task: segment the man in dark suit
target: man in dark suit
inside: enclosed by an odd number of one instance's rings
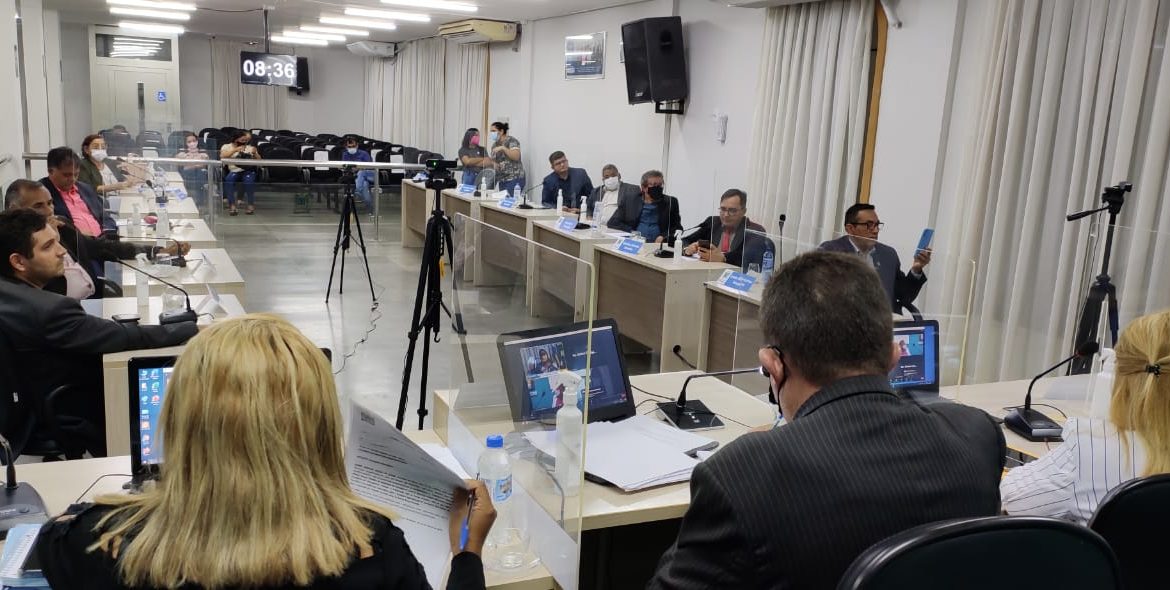
[[[84,234],[95,237],[103,235],[113,238],[117,237],[117,224],[105,203],[92,186],[77,180],[80,167],[78,155],[70,148],[62,146],[50,150],[47,155],[48,176],[41,179],[41,183],[49,190],[53,200],[54,214],[68,220]]]
[[[600,225],[607,225],[610,218],[617,209],[621,199],[630,199],[635,201],[641,197],[641,189],[636,185],[622,181],[620,172],[614,164],[606,164],[602,169],[602,184],[594,189],[589,197],[587,207],[594,220]]]
[[[86,236],[69,222],[53,215],[53,203],[49,191],[40,183],[25,179],[16,179],[5,190],[4,201],[6,209],[32,209],[48,219],[50,225],[58,231],[60,243],[66,248],[68,256],[66,260],[67,270],[65,275],[50,280],[43,288],[47,291],[64,295],[78,292],[76,288],[70,289],[75,278],[67,272],[70,260],[87,274],[90,285],[94,286],[94,297],[100,298],[103,294],[100,288],[102,273],[101,262],[134,259],[138,253],[145,253],[151,260],[160,254],[168,255],[185,254],[191,249],[189,244],[172,240],[165,246],[161,247],[146,243],[139,243]]]
[[[677,199],[663,193],[664,177],[659,170],[650,170],[643,174],[641,180],[641,192],[637,195],[622,194],[618,203],[618,207],[607,223],[609,228],[627,232],[639,232],[647,241],[659,243],[668,240],[677,232],[682,230],[681,216]]]
[[[720,199],[719,216],[712,216],[703,221],[696,230],[683,240],[685,254],[689,256],[697,254],[701,260],[712,262],[722,262],[743,268],[751,264],[762,265],[764,254],[768,251],[775,253],[774,243],[763,235],[766,231],[764,227],[749,220],[746,213],[746,192],[733,188],[724,192]]]
[[[896,362],[890,309],[874,271],[855,256],[812,251],[783,264],[764,290],[759,319],[768,345],[758,353],[788,423],[764,432],[745,434],[696,467],[691,480],[691,503],[674,546],[665,553],[649,588],[834,588],[851,562],[869,546],[893,534],[924,523],[955,518],[997,515],[1000,509],[999,482],[1006,449],[1002,432],[986,413],[971,407],[946,402],[922,406],[892,390],[887,374]]]
[[[896,250],[878,242],[879,233],[884,224],[879,221],[874,205],[858,203],[847,209],[844,224],[846,235],[820,244],[819,249],[828,251],[855,254],[877,271],[881,284],[887,295],[894,313],[902,313],[903,305],[912,303],[927,280],[922,270],[931,260],[931,250],[917,250],[909,274],[901,270],[899,257]]]
[[[76,300],[44,291],[43,286],[63,272],[66,249],[59,243],[57,231],[48,225],[45,217],[27,208],[0,212],[0,330],[15,358],[3,360],[12,364],[18,383],[17,391],[33,397],[42,396],[62,385],[73,385],[76,390],[68,397],[77,402],[75,407],[63,409],[73,420],[62,420],[66,424],[74,424],[71,434],[77,438],[68,444],[83,446],[95,456],[105,455],[104,411],[101,354],[131,350],[181,345],[197,333],[197,326],[192,322],[160,326],[139,326],[135,324],[122,324],[88,315]]]
[[[563,203],[563,210],[570,213],[578,213],[582,200],[588,197],[593,190],[593,185],[585,169],[570,167],[565,152],[557,150],[548,157],[552,171],[543,179],[542,202],[547,207],[556,207],[558,190],[562,193]]]

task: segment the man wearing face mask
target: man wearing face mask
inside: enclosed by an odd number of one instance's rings
[[[637,200],[642,194],[638,186],[622,182],[620,172],[614,164],[606,164],[602,169],[601,176],[603,180],[602,185],[594,189],[589,198],[589,206],[595,222],[598,226],[606,226],[616,210],[620,201],[624,198]]]
[[[373,214],[373,203],[370,188],[373,184],[375,171],[371,169],[356,170],[356,189],[359,196],[365,204],[367,212]],[[351,137],[345,141],[345,150],[342,156],[342,161],[361,162],[373,162],[372,158],[367,151],[359,149],[356,139]]]
[[[875,272],[855,256],[813,251],[782,265],[766,286],[760,308],[760,322],[767,344],[758,354],[788,424],[741,436],[695,468],[690,484],[691,502],[674,546],[665,553],[648,588],[833,588],[854,559],[874,543],[909,528],[938,520],[997,515],[1000,509],[999,482],[1004,461],[1005,443],[1002,431],[986,413],[972,407],[945,402],[923,406],[893,391],[887,373],[897,362],[890,308]]]
[[[637,232],[649,242],[662,243],[682,229],[681,216],[677,199],[663,193],[664,177],[659,170],[649,170],[642,175],[640,192],[635,195],[621,195],[616,209],[606,225],[610,228],[628,232]]]

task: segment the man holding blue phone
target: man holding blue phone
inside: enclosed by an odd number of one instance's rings
[[[878,274],[883,288],[890,298],[891,306],[894,312],[901,314],[904,306],[913,302],[927,280],[923,268],[931,262],[930,242],[933,238],[933,229],[927,229],[923,233],[908,273],[902,271],[897,250],[878,241],[880,231],[884,225],[879,219],[874,205],[857,202],[846,211],[844,227],[846,235],[823,243],[818,248],[822,250],[856,254],[871,266]]]

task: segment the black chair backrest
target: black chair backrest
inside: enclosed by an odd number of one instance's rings
[[[1170,474],[1159,474],[1125,482],[1111,490],[1101,502],[1089,523],[1089,527],[1108,541],[1118,560],[1126,588],[1153,588],[1168,585],[1170,578],[1170,561],[1162,561],[1166,558],[1164,546],[1158,541],[1170,525]]]
[[[16,371],[17,361],[14,350],[7,335],[0,331],[0,432],[10,443],[14,458],[20,454],[32,431],[36,421],[31,400],[27,395],[22,396],[18,393],[20,386]],[[0,453],[0,463],[4,463],[2,453]]]
[[[107,151],[110,156],[121,157],[138,151],[135,140],[129,133],[111,130],[102,133],[104,139],[107,145]]]
[[[921,525],[878,542],[856,558],[840,580],[838,590],[912,590],[925,589],[971,590],[993,588],[997,590],[1033,590],[1038,587],[1112,589],[1121,589],[1119,567],[1106,541],[1088,528],[1053,518],[1008,516],[962,519]]]
[[[404,147],[402,151],[402,155],[405,163],[412,164],[418,164],[419,150],[412,147]]]
[[[268,177],[271,182],[300,182],[302,179],[302,169],[293,167],[282,166],[278,167],[267,167],[268,173]],[[266,159],[275,160],[298,160],[302,158],[290,148],[274,143],[270,143],[265,146],[267,149],[266,155],[263,151],[261,156]]]
[[[296,135],[293,131],[285,129],[281,129],[276,131],[277,136],[288,136],[290,137]]]

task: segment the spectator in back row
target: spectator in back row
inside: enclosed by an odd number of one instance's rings
[[[376,171],[372,169],[357,169],[354,176],[356,192],[363,202],[368,213],[373,214],[373,202],[370,188],[374,183]],[[372,158],[368,152],[359,148],[356,138],[350,137],[345,140],[345,149],[342,155],[342,160],[350,162],[373,162]]]
[[[557,150],[549,156],[549,160],[552,172],[543,179],[542,203],[547,208],[556,206],[558,192],[563,196],[563,211],[570,213],[578,213],[584,202],[593,190],[593,185],[585,169],[570,167],[565,152]]]
[[[92,186],[78,180],[80,169],[79,158],[73,150],[67,147],[61,146],[50,150],[47,155],[48,175],[39,181],[49,190],[53,201],[54,214],[70,221],[82,234],[93,237],[104,236],[117,239],[117,224],[109,210],[105,200],[97,194]]]
[[[78,180],[94,188],[99,195],[105,195],[110,192],[129,189],[137,187],[141,182],[129,177],[120,181],[107,158],[108,154],[104,138],[99,134],[92,134],[85,137],[81,146],[81,158]]]
[[[254,166],[243,167],[234,163],[227,163],[229,171],[223,180],[223,189],[229,205],[229,215],[234,216],[238,214],[237,206],[236,183],[242,182],[247,205],[246,214],[251,215],[255,213],[255,190],[256,170]],[[220,148],[220,159],[250,159],[257,160],[261,158],[256,148],[250,144],[252,138],[250,133],[246,130],[238,130],[229,137],[229,142]]]
[[[196,206],[202,211],[206,204],[206,188],[208,176],[205,162],[209,160],[208,154],[200,148],[200,142],[198,136],[190,132],[185,132],[184,138],[184,148],[173,156],[178,159],[191,160],[192,164],[183,164],[179,166],[179,172],[184,182],[185,187],[188,193],[195,201]]]

